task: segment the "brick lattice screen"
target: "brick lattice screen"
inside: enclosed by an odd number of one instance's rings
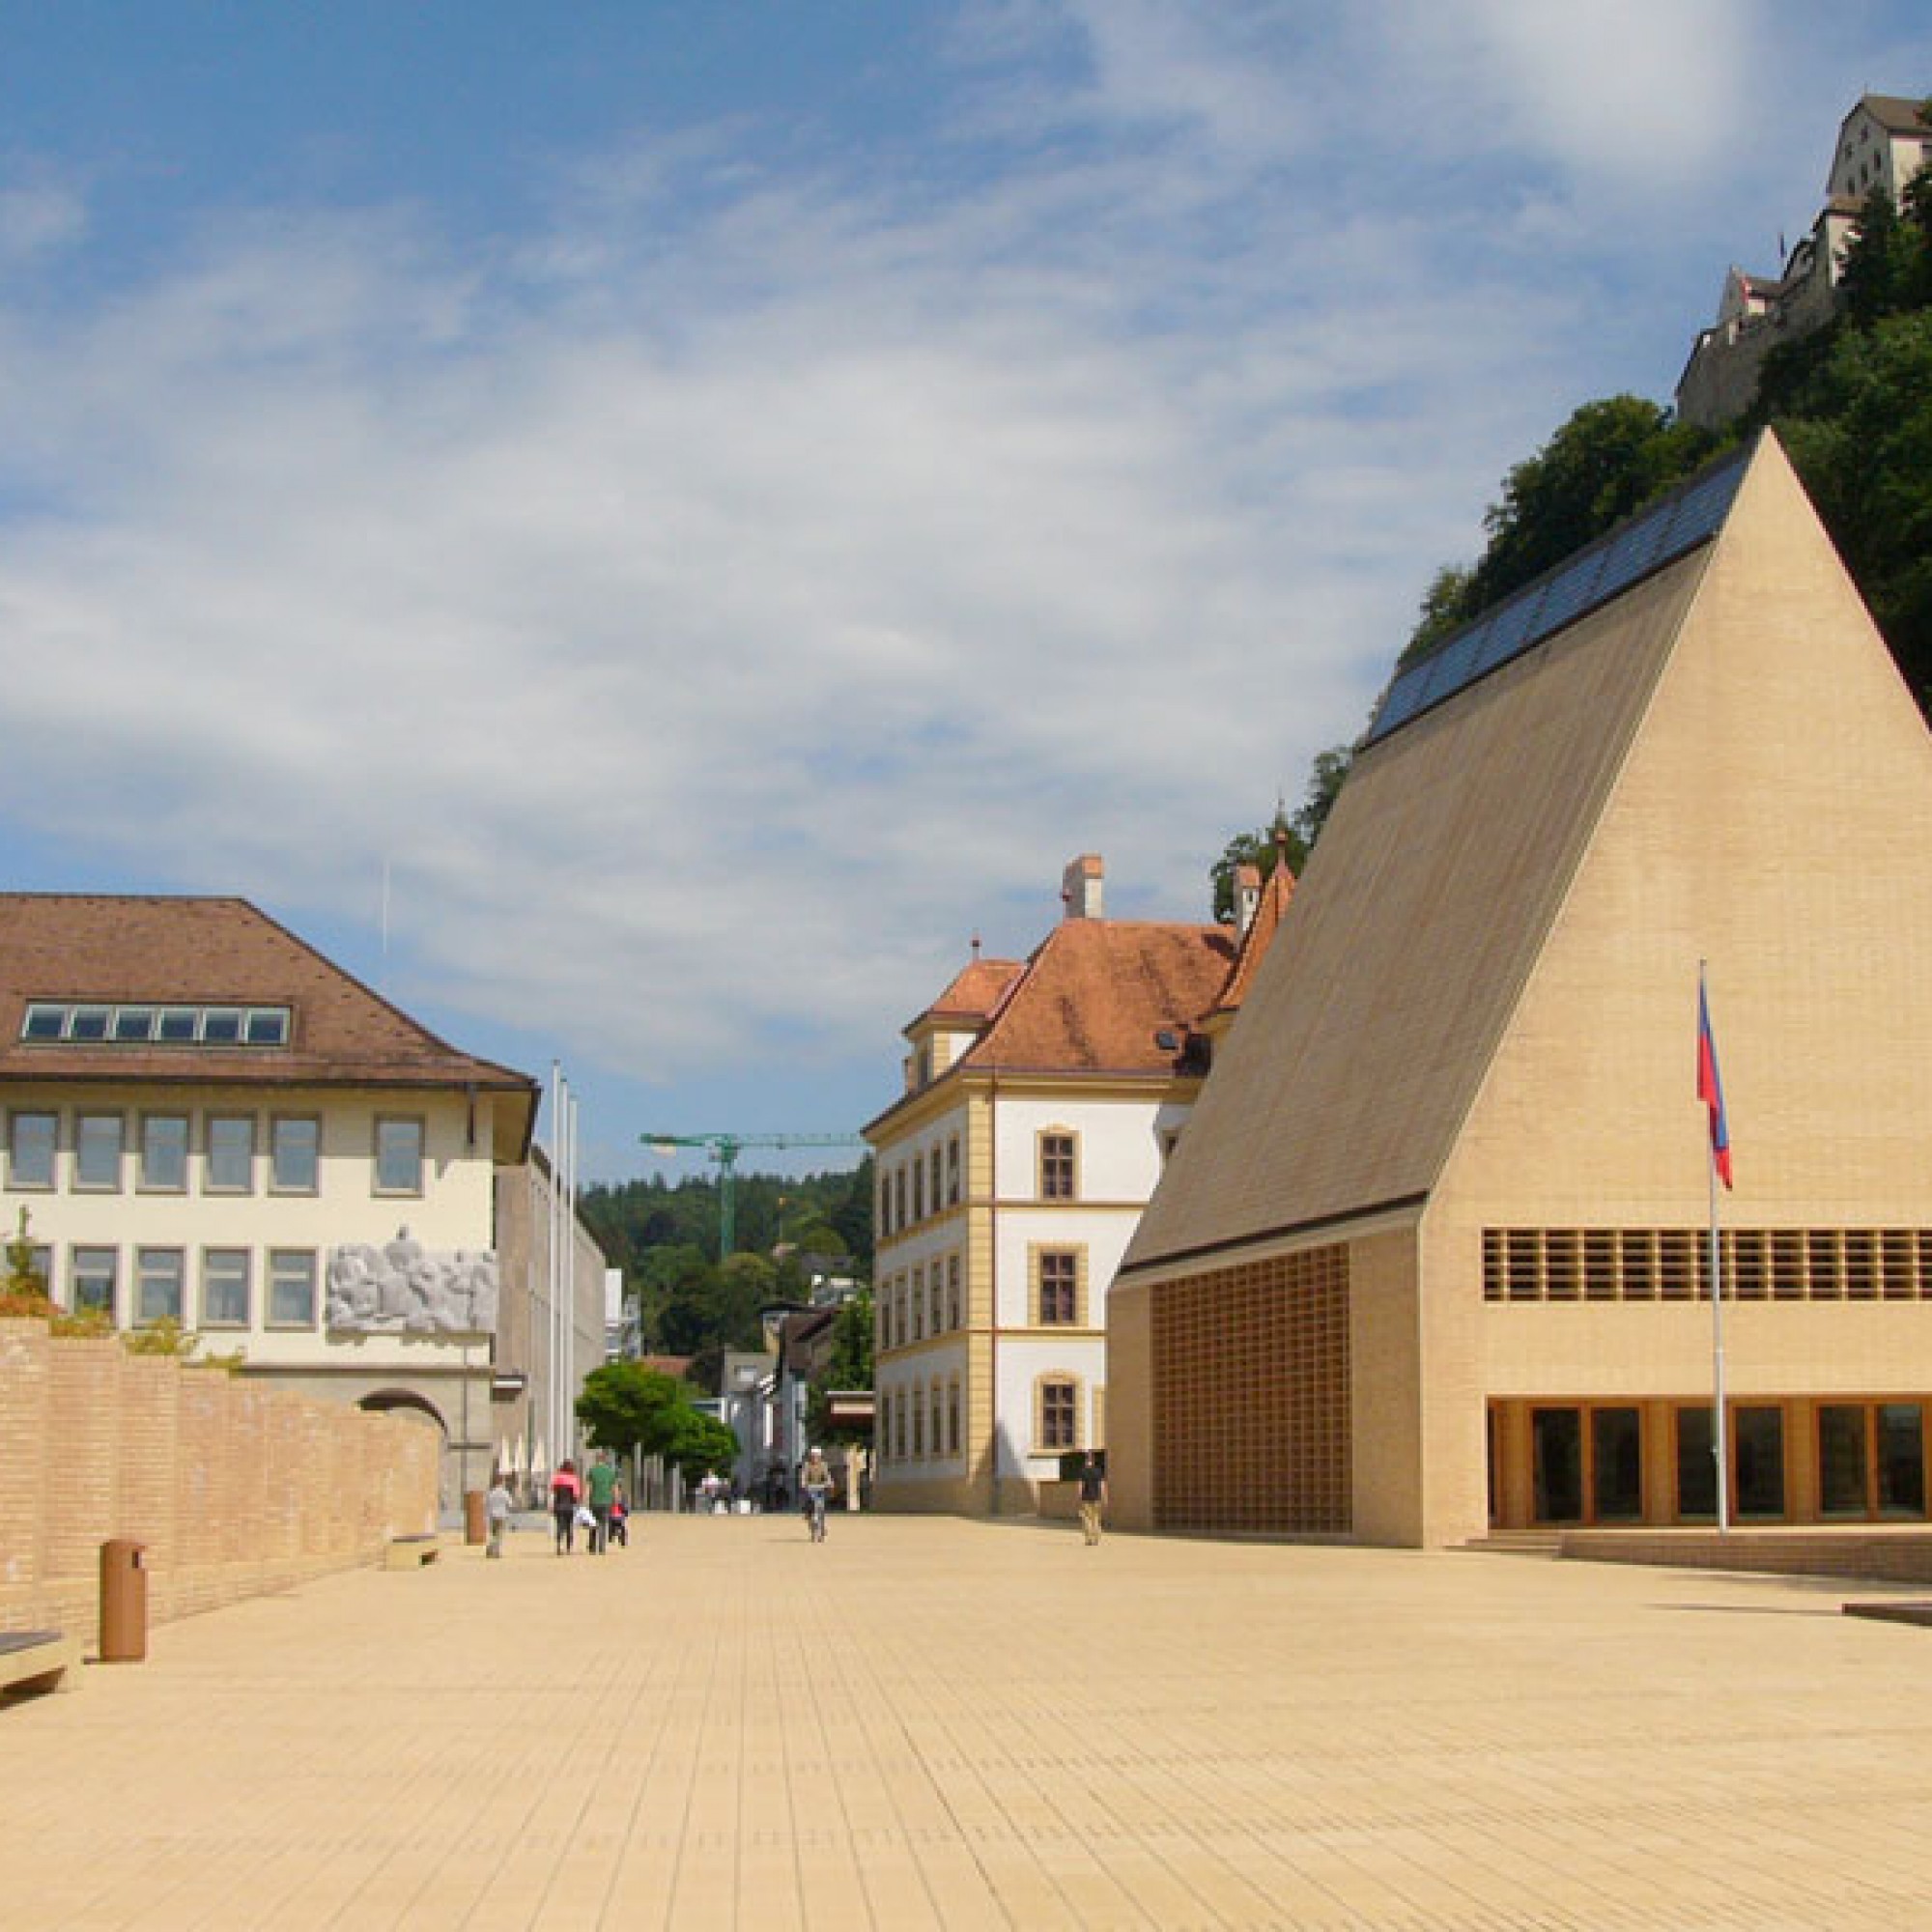
[[[1157,1285],[1151,1294],[1155,1525],[1159,1528],[1281,1534],[1347,1534],[1351,1528],[1348,1249],[1339,1244]]]

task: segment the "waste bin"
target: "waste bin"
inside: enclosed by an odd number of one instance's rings
[[[145,1545],[131,1539],[112,1539],[101,1545],[99,1589],[99,1658],[102,1662],[145,1661],[148,1618]]]
[[[485,1544],[487,1534],[485,1499],[485,1492],[479,1490],[469,1490],[464,1494],[465,1543],[471,1546]]]

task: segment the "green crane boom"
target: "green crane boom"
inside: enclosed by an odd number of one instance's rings
[[[745,1149],[781,1149],[805,1147],[864,1146],[863,1139],[858,1135],[807,1133],[745,1134],[724,1132],[690,1135],[644,1133],[639,1139],[656,1151],[668,1153],[678,1148],[699,1148],[718,1165],[720,1177],[720,1263],[733,1252],[735,1237],[735,1179],[737,1157]]]

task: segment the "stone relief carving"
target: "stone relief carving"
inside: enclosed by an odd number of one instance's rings
[[[327,1325],[332,1331],[363,1333],[470,1334],[493,1331],[497,1317],[498,1280],[497,1257],[490,1251],[433,1252],[424,1248],[404,1225],[386,1244],[346,1243],[334,1249],[329,1256],[327,1285]]]

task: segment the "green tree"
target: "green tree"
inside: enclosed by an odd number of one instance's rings
[[[1857,224],[1841,258],[1838,294],[1843,313],[1854,328],[1865,329],[1908,305],[1917,282],[1919,230],[1902,219],[1890,194],[1881,185],[1873,187],[1861,207]]]
[[[55,1312],[46,1279],[35,1265],[28,1208],[24,1205],[19,1208],[15,1233],[5,1244],[6,1278],[0,1284],[0,1315],[50,1316]]]
[[[1922,710],[1932,716],[1932,308],[1883,319],[1868,329],[1841,331],[1830,354],[1775,426]]]
[[[807,1416],[809,1432],[814,1441],[855,1442],[869,1439],[870,1431],[864,1426],[835,1425],[829,1420],[829,1398],[832,1392],[867,1391],[874,1387],[874,1305],[869,1292],[864,1292],[844,1303],[838,1312],[825,1368],[807,1392]]]
[[[666,1455],[677,1433],[677,1411],[690,1407],[690,1398],[677,1378],[636,1362],[620,1361],[602,1365],[588,1374],[576,1405],[577,1415],[593,1446],[622,1455]]]
[[[1339,745],[1316,753],[1304,799],[1293,819],[1293,830],[1303,842],[1306,853],[1312,853],[1339,792],[1351,767],[1353,752],[1350,745]]]
[[[1669,411],[1646,399],[1624,393],[1580,406],[1535,455],[1515,466],[1505,477],[1501,499],[1486,513],[1489,547],[1470,576],[1471,617],[1549,569],[1698,468],[1719,444],[1710,433],[1677,423]]]
[[[728,1469],[736,1461],[740,1446],[734,1433],[719,1420],[696,1408],[687,1400],[675,1413],[673,1430],[668,1444],[661,1452],[681,1472],[687,1483],[697,1480],[709,1469]]]

